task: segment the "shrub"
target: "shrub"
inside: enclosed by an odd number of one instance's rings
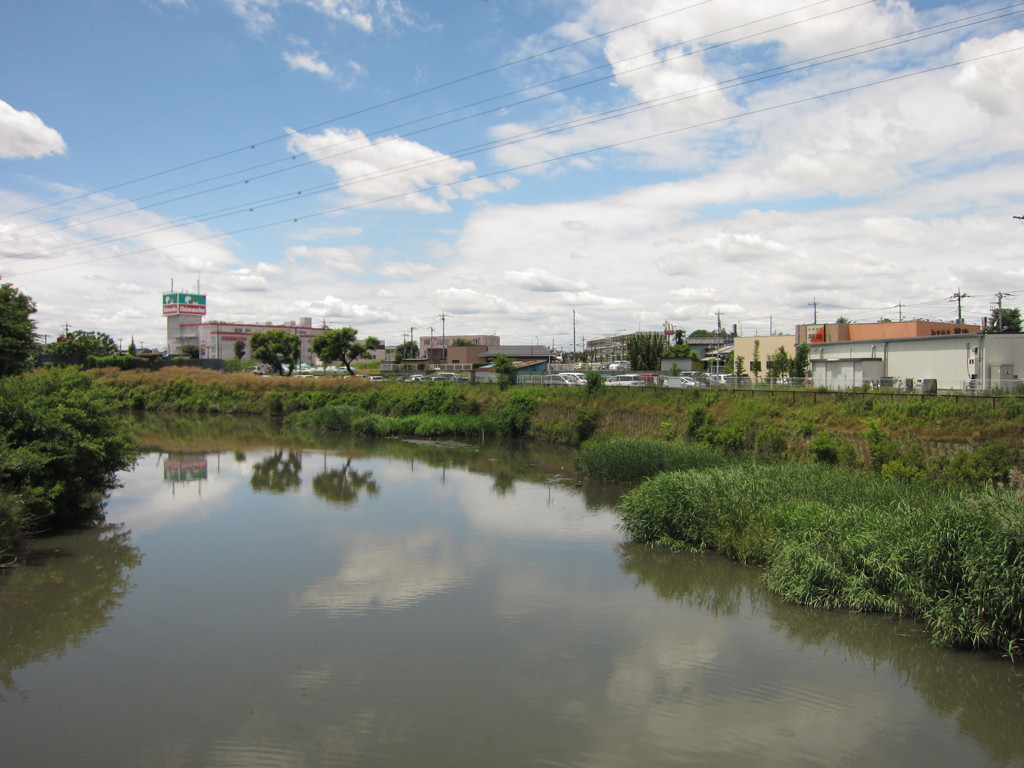
[[[99,515],[101,494],[116,485],[116,472],[131,465],[134,455],[134,446],[125,429],[112,415],[112,400],[79,369],[58,367],[0,380],[0,550],[9,547],[17,535],[45,528],[58,528],[87,521]]]
[[[577,409],[574,417],[573,426],[573,431],[576,443],[579,444],[591,438],[596,432],[599,425],[599,410],[594,407],[585,406]]]
[[[502,408],[499,418],[499,433],[508,437],[521,437],[526,435],[530,428],[533,417],[537,409],[537,403],[533,396],[524,392],[517,392],[512,394]]]
[[[726,458],[719,452],[704,444],[669,442],[641,437],[614,437],[588,440],[581,445],[576,457],[577,468],[581,473],[611,482],[625,483],[638,482],[664,471],[717,466],[725,462]]]

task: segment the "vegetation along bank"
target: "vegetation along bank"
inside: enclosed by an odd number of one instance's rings
[[[1020,455],[1017,448],[1024,433],[1024,402],[1019,399],[839,393],[582,388],[522,388],[366,381],[362,379],[293,379],[181,369],[152,372],[106,370],[72,374],[88,378],[110,407],[188,413],[245,413],[281,416],[297,427],[350,431],[371,435],[523,437],[579,446],[580,472],[635,486],[620,502],[623,529],[632,540],[675,549],[710,549],[764,568],[766,583],[787,599],[815,606],[889,612],[922,619],[940,644],[992,650],[1020,659],[1024,624]]]

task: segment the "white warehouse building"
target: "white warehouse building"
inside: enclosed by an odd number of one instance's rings
[[[919,388],[925,381],[934,380],[938,389],[957,390],[1015,389],[1021,385],[1020,377],[1024,370],[1024,334],[996,334],[970,333],[889,339],[851,340],[810,344],[810,371],[814,386],[832,389],[848,389],[882,383],[899,388]]]

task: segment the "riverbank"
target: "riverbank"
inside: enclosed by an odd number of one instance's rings
[[[1024,468],[1019,446],[1024,443],[1024,397],[927,396],[871,392],[827,393],[806,391],[602,388],[591,394],[582,387],[534,387],[503,390],[491,385],[426,385],[421,383],[373,382],[358,378],[306,379],[255,376],[188,369],[167,369],[157,372],[104,370],[89,372],[121,409],[186,413],[228,413],[284,416],[328,407],[349,407],[384,418],[362,423],[369,433],[386,434],[397,425],[391,419],[427,414],[459,416],[449,422],[464,434],[485,433],[500,421],[514,393],[528,397],[534,406],[528,420],[521,418],[517,428],[525,437],[574,446],[593,436],[636,436],[703,443],[733,453],[752,453],[764,459],[825,463],[870,470],[909,480],[934,480],[971,485],[1007,481],[1011,469]],[[436,420],[432,429],[445,427]]]

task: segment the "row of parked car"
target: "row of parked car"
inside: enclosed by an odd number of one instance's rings
[[[631,373],[619,374],[604,377],[604,385],[612,387],[635,387],[658,386],[683,389],[697,387],[728,387],[747,386],[753,383],[748,374],[737,375],[711,374],[700,372],[684,372],[677,376],[670,376],[654,373]],[[581,372],[563,372],[543,376],[539,383],[550,386],[584,386],[586,382],[586,374]]]

